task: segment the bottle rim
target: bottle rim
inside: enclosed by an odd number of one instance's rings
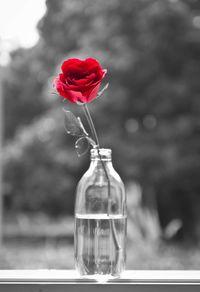
[[[101,160],[111,160],[111,158],[112,150],[108,148],[94,148],[90,150],[91,156],[91,160],[100,160],[100,158],[101,156]],[[100,154],[100,157],[99,156]]]

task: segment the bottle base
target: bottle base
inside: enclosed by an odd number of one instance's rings
[[[120,278],[120,275],[103,274],[99,274],[87,275],[88,274],[83,275],[79,274],[82,279],[94,280],[94,281],[102,283],[107,282],[111,280],[117,279]]]

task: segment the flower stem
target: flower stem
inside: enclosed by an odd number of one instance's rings
[[[100,153],[100,149],[98,137],[96,131],[92,118],[88,109],[87,104],[83,104],[83,110],[91,130],[93,137],[96,141],[96,146],[99,158],[99,160],[100,160],[106,177],[108,186],[108,206],[107,213],[108,217],[110,216],[111,208],[111,194],[110,189],[111,191],[110,179],[106,168],[104,162],[101,157]],[[114,243],[118,252],[121,250],[120,244],[119,244],[117,236],[116,228],[113,219],[111,219],[111,229]]]
[[[83,106],[84,112],[90,127],[93,137],[96,141],[97,145],[95,146],[99,147],[99,142],[95,127],[89,111],[87,105],[88,104],[83,104]]]
[[[84,112],[90,127],[93,137],[96,141],[97,145],[96,146],[99,158],[101,162],[104,172],[105,173],[108,185],[108,206],[107,215],[109,216],[111,210],[110,209],[111,196],[110,191],[110,180],[104,163],[101,158],[99,150],[100,149],[99,145],[99,141],[94,124],[88,108],[86,103],[83,106]]]

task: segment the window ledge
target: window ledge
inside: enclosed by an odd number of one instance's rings
[[[122,292],[132,291],[133,287],[135,292],[139,291],[141,292],[146,291],[150,292],[179,291],[177,286],[181,287],[181,291],[200,291],[200,271],[194,270],[196,271],[188,270],[190,271],[160,270],[131,270],[125,271],[120,279],[111,280],[105,283],[100,283],[93,280],[81,279],[74,270],[0,270],[0,291],[22,292],[27,291],[36,292],[58,292],[67,291],[86,292],[94,291],[93,288],[97,292],[103,291],[116,292],[124,290]]]

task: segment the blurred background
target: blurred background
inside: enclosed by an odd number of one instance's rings
[[[0,1],[0,5],[0,152],[0,269],[33,268],[73,268],[73,213],[76,184],[89,165],[89,155],[78,159],[74,147],[74,139],[66,134],[64,126],[63,106],[85,119],[75,105],[65,102],[53,93],[52,83],[64,59],[74,57],[83,59],[89,57],[97,58],[108,73],[105,81],[111,84],[104,95],[89,105],[103,147],[113,148],[113,164],[125,183],[127,195],[129,219],[128,223],[127,262],[127,269],[199,269],[200,261],[200,116],[200,2],[196,0],[139,0],[135,1],[105,0],[36,0]]]

